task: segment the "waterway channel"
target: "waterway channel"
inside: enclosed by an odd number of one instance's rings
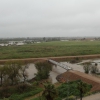
[[[83,67],[81,63],[86,62],[98,63],[98,67],[97,65],[98,69],[100,69],[100,59],[90,60],[92,59],[89,60],[83,60],[82,62],[78,63],[72,64],[68,62],[59,62],[61,63],[71,67],[73,70],[78,70],[76,71],[84,72]],[[52,83],[56,83],[58,81],[56,79],[57,75],[61,74],[62,73],[66,72],[66,70],[58,66],[53,66],[52,71],[50,73],[50,77],[49,78]],[[37,73],[37,71],[34,64],[32,63],[31,63],[28,68],[27,71],[28,75],[28,79],[32,79],[32,78],[36,76],[33,74]]]

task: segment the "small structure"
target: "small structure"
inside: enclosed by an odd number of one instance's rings
[[[49,59],[48,61],[53,64],[61,67],[67,70],[67,71],[72,69],[72,68],[68,66],[57,62],[53,60]]]

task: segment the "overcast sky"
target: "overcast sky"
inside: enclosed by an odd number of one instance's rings
[[[76,36],[74,37],[81,36],[100,36],[100,0],[0,0],[0,37],[55,37],[53,36],[60,37],[69,37]]]

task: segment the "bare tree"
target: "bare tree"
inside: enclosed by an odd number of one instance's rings
[[[29,66],[29,64],[25,64],[27,65],[24,65],[21,67],[20,72],[23,78],[24,78],[24,82],[27,80],[28,76],[28,74],[26,70]]]
[[[0,66],[0,74],[1,86],[2,86],[3,81],[5,74],[5,67],[4,66]]]
[[[19,79],[20,79],[21,75],[19,72],[20,68],[21,70],[21,66],[20,62],[11,61],[9,62],[5,65],[6,67],[6,73],[8,77],[11,81],[12,86],[14,83],[16,83],[14,84],[18,83]]]
[[[92,74],[96,74],[99,70],[97,66],[93,65],[91,67],[91,72]]]
[[[90,71],[90,65],[85,65],[83,66],[84,72],[88,74]]]

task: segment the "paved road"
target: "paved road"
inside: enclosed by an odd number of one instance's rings
[[[94,94],[83,98],[82,100],[100,100],[100,93],[96,93],[98,94]],[[80,100],[79,98],[78,100]]]

